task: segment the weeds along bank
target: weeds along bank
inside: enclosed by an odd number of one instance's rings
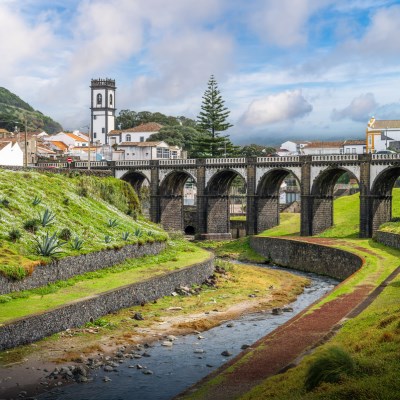
[[[64,257],[86,255],[90,253],[114,249],[118,250],[128,245],[133,247],[167,241],[167,235],[162,229],[142,218],[139,200],[133,189],[128,183],[111,177],[77,176],[72,173],[68,175],[19,171],[0,170],[0,272],[6,279],[21,280],[32,273],[38,265],[55,264]]]

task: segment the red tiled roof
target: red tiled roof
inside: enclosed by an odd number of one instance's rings
[[[324,142],[320,141],[322,142],[313,142],[306,144],[308,145],[304,147],[307,148],[324,148],[341,147],[343,144],[344,143],[340,141],[328,142]]]
[[[400,129],[400,120],[375,120],[370,126],[371,129],[381,130],[388,129]]]
[[[122,142],[117,145],[120,146],[127,146],[144,147],[155,147],[161,143],[163,143],[160,141],[158,142]]]
[[[66,133],[66,135],[77,141],[83,142],[87,142],[88,141],[72,133]]]
[[[61,150],[65,150],[68,149],[68,146],[64,143],[60,141],[51,141],[50,143],[52,144]]]

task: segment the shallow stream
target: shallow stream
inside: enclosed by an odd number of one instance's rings
[[[275,329],[330,291],[338,282],[333,279],[313,274],[289,271],[311,279],[311,285],[290,305],[294,312],[285,312],[280,315],[272,315],[270,311],[266,312],[246,315],[240,318],[223,324],[200,334],[191,334],[184,336],[179,336],[173,343],[173,347],[164,347],[161,340],[145,351],[151,357],[143,357],[139,359],[124,359],[123,363],[118,366],[117,371],[106,372],[101,369],[91,371],[92,381],[82,384],[74,384],[50,391],[36,398],[43,400],[146,400],[166,400],[172,398],[198,381],[239,353],[243,345],[250,345]],[[228,357],[220,354],[225,351],[232,354]],[[137,363],[144,368],[137,369]],[[105,377],[111,379],[104,383]],[[145,374],[149,369],[152,373]]]

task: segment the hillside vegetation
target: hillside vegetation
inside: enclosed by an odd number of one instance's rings
[[[126,244],[151,242],[166,240],[168,236],[162,229],[151,223],[144,220],[140,215],[140,206],[136,193],[128,183],[114,178],[100,178],[84,176],[60,175],[51,173],[43,174],[32,172],[19,172],[0,170],[0,272],[15,278],[20,278],[37,264],[47,262],[53,257],[60,257],[85,253],[113,247],[120,247]],[[42,251],[53,247],[49,255]]]
[[[48,133],[54,133],[62,130],[62,126],[51,118],[34,109],[19,97],[5,88],[0,87],[0,127],[13,132],[17,124],[21,132],[25,129],[25,119],[27,122],[27,127],[28,131],[44,130]]]

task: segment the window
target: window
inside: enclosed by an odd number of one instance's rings
[[[101,105],[102,103],[102,96],[99,92],[99,94],[97,94],[97,105]]]
[[[168,148],[165,148],[157,147],[157,158],[161,159],[162,158],[169,158],[169,153],[170,153]]]
[[[93,119],[96,120],[97,118],[96,114],[95,116],[94,114]]]
[[[342,148],[340,148],[340,154],[343,154],[344,153],[344,149]]]
[[[368,136],[368,143],[371,147],[372,143],[372,136]]]
[[[103,126],[102,131],[102,133],[105,133],[105,128]]]
[[[96,138],[97,137],[97,133],[95,131],[93,134],[93,138]]]
[[[132,135],[128,134],[126,136],[126,141],[129,142],[131,141],[131,136]]]
[[[178,158],[177,153],[177,151],[171,151],[171,158],[176,159]]]
[[[346,154],[349,154],[350,152],[350,148],[346,148]]]
[[[352,148],[352,153],[355,154],[356,154],[356,148]]]
[[[144,136],[141,136],[140,138],[140,142],[144,142]]]
[[[112,105],[113,103],[113,98],[112,94],[110,94],[109,99],[109,104]]]

